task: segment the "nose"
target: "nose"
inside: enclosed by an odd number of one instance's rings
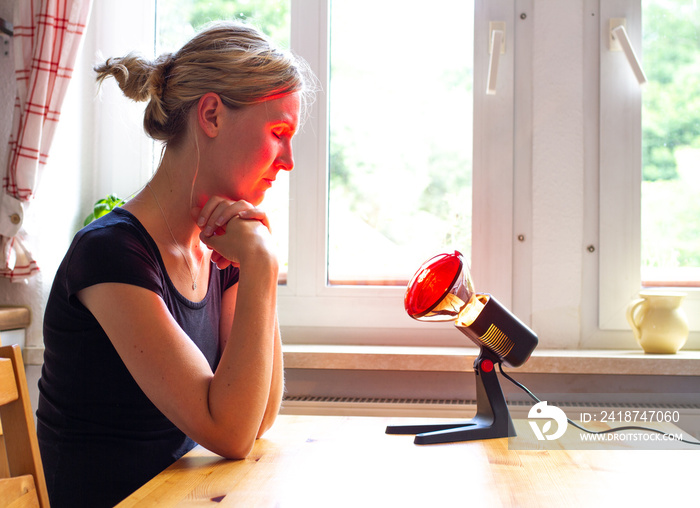
[[[281,170],[290,171],[294,168],[294,162],[292,144],[291,139],[285,143],[284,147],[278,156],[277,161],[277,165]]]

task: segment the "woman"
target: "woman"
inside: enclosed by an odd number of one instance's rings
[[[165,143],[161,162],[150,183],[123,206],[78,232],[56,275],[44,317],[45,359],[39,386],[38,433],[52,506],[112,506],[199,443],[226,458],[243,458],[274,421],[284,392],[280,335],[276,315],[277,260],[271,246],[266,215],[257,207],[279,172],[293,170],[291,141],[310,90],[311,77],[301,62],[275,48],[256,30],[236,23],[217,23],[199,33],[178,52],[149,62],[133,55],[109,60],[96,68],[98,82],[112,75],[128,98],[148,101],[143,124],[148,135]]]

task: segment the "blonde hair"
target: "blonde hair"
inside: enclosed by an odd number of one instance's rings
[[[315,87],[315,78],[304,61],[276,47],[267,37],[253,27],[235,22],[216,22],[198,33],[177,52],[162,55],[152,62],[134,53],[118,58],[110,58],[95,67],[98,84],[110,75],[115,78],[126,97],[136,101],[149,101],[144,114],[144,129],[151,138],[168,143],[175,142],[184,134],[188,112],[205,93],[216,92],[227,107],[235,109],[262,102],[270,98],[300,92],[303,111],[312,103]]]

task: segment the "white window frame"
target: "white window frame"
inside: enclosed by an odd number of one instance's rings
[[[464,345],[463,336],[455,333],[450,324],[417,323],[408,317],[403,308],[404,287],[354,286],[328,286],[326,273],[328,161],[328,124],[327,95],[329,79],[329,0],[292,0],[291,49],[307,60],[320,82],[321,88],[309,119],[295,141],[296,169],[290,175],[290,235],[289,266],[287,284],[279,288],[279,314],[285,340],[289,343],[333,343],[417,345]],[[512,27],[514,12],[512,0],[477,2],[475,17],[475,53],[483,55],[474,62],[475,113],[480,119],[474,141],[473,185],[481,189],[474,197],[472,272],[475,279],[508,306],[512,302],[513,198],[513,37],[506,36],[506,53],[501,57],[497,95],[489,96],[478,92],[485,89],[488,62],[488,20],[504,21]]]
[[[610,51],[608,46],[609,20],[613,18],[625,18],[627,31],[634,48],[643,63],[641,50],[642,34],[641,0],[600,0],[600,7],[600,185],[600,264],[599,271],[598,320],[599,333],[594,334],[589,342],[594,347],[600,347],[607,341],[610,332],[630,329],[624,313],[630,301],[638,297],[638,292],[642,289],[641,272],[641,196],[642,138],[641,134],[643,90],[635,79],[623,54],[618,51]],[[678,288],[687,294],[683,307],[688,317],[691,333],[686,348],[700,348],[700,288]]]

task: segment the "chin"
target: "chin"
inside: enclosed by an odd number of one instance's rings
[[[229,199],[233,201],[245,201],[256,207],[262,203],[265,197],[265,193],[263,190],[262,192],[252,193],[239,193],[230,195]]]
[[[264,200],[266,196],[267,189],[265,189],[253,194],[249,196],[249,200],[248,201],[255,206],[257,206],[261,204]]]
[[[263,193],[263,195],[255,197],[251,197],[248,201],[250,203],[254,206],[259,206],[264,200],[265,195]]]

